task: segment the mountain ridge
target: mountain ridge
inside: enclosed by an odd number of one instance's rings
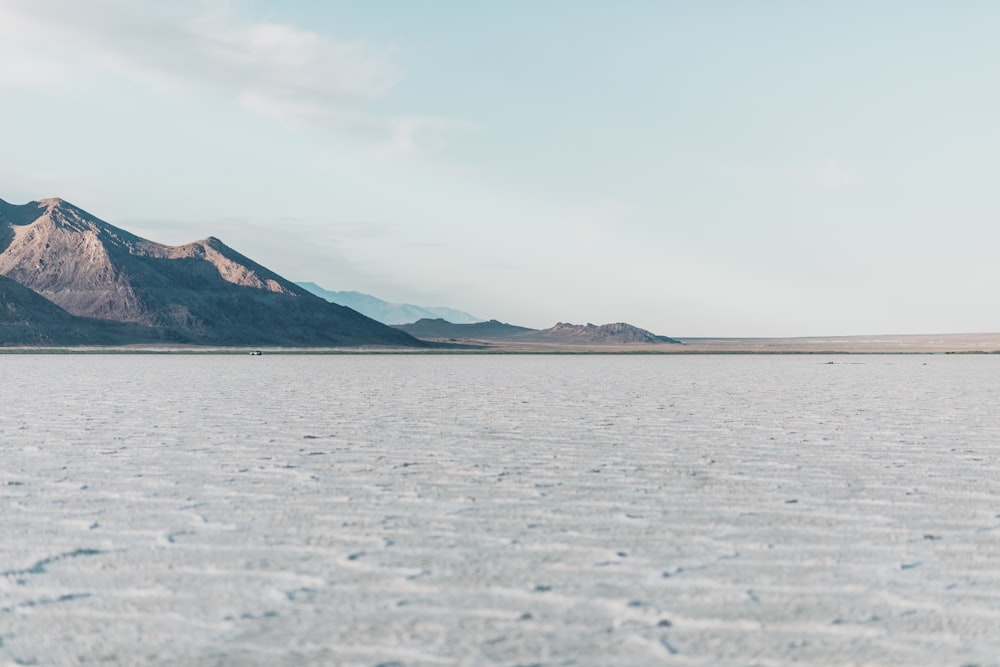
[[[293,283],[212,236],[177,246],[163,245],[119,228],[62,199],[49,198],[18,205],[0,199],[0,344],[116,344],[168,342],[189,345],[250,345],[332,347],[369,345],[397,347],[432,347],[460,341],[540,344],[545,347],[631,346],[680,342],[622,322],[603,325],[558,323],[549,329],[537,330],[492,320],[455,323],[436,316],[389,327],[351,308],[326,300],[323,295],[346,294],[369,299],[408,315],[429,313],[474,318],[463,311],[389,303],[361,293],[327,291],[313,283]]]
[[[212,237],[177,246],[169,246],[145,239],[115,226],[57,197],[15,206],[0,199],[0,274],[30,289],[75,316],[139,325],[160,331],[156,334],[196,344],[324,346],[382,345],[424,348],[427,344],[347,308],[326,302]]]

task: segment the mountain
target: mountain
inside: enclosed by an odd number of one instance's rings
[[[424,340],[451,340],[574,345],[625,345],[648,344],[681,344],[679,340],[657,335],[626,323],[616,323],[597,326],[592,324],[580,325],[558,323],[549,329],[539,330],[507,324],[494,320],[471,324],[453,324],[441,319],[424,319],[411,324],[395,325],[399,329]]]
[[[296,282],[297,285],[330,302],[351,308],[385,324],[389,325],[411,323],[424,318],[431,319],[442,318],[448,322],[464,324],[479,322],[482,320],[466,312],[444,307],[429,307],[407,304],[391,303],[370,295],[354,291],[333,291],[327,290],[312,282]]]
[[[0,200],[0,274],[30,289],[75,316],[140,325],[155,335],[182,342],[219,345],[340,346],[353,345],[427,346],[420,341],[344,307],[327,302],[233,250],[214,237],[179,246],[166,246],[137,236],[105,222],[61,199],[48,199],[17,206]]]
[[[656,335],[648,331],[626,323],[614,323],[602,325],[596,325],[592,324],[580,325],[565,323],[558,323],[551,328],[539,331],[536,336],[567,342],[577,341],[581,343],[600,344],[604,343],[619,344],[652,344],[661,343],[680,344],[680,341],[664,336]]]

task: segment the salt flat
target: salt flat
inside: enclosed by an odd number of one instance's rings
[[[988,356],[247,356],[4,355],[0,368],[0,664],[71,665],[842,665],[1000,665],[1000,358]]]

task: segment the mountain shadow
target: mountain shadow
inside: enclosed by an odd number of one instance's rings
[[[0,276],[0,346],[70,346],[93,345],[122,345],[138,343],[183,343],[188,341],[182,334],[134,324],[91,319],[74,316],[40,295],[8,278]]]

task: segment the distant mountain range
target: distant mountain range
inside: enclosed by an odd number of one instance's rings
[[[597,326],[593,324],[579,325],[559,323],[548,329],[538,330],[492,320],[484,321],[462,311],[444,307],[427,307],[387,302],[370,295],[352,291],[329,291],[312,282],[298,282],[296,284],[329,301],[353,308],[372,318],[390,325],[419,339],[430,341],[471,342],[477,341],[512,342],[576,345],[621,345],[679,343],[678,341],[664,336],[660,336],[626,323],[616,323]]]
[[[426,347],[425,343],[348,308],[327,302],[233,250],[214,237],[180,246],[168,246],[149,241],[109,224],[60,199],[48,199],[17,206],[0,200],[0,276],[6,277],[0,284],[0,344],[115,344],[163,342],[210,345],[343,346],[364,345]]]
[[[394,327],[418,338],[431,341],[448,341],[468,343],[479,341],[517,343],[531,343],[592,346],[597,345],[682,344],[678,340],[658,335],[626,323],[616,323],[601,325],[588,324],[582,325],[559,323],[548,329],[539,330],[503,323],[496,320],[470,324],[454,324],[441,319],[424,319],[411,324],[398,325]]]
[[[412,323],[425,318],[433,319],[440,318],[452,323],[463,324],[479,322],[483,320],[463,311],[445,307],[430,307],[388,302],[371,295],[353,291],[333,291],[325,289],[313,282],[296,282],[297,285],[330,302],[351,308],[377,321],[390,325]]]
[[[0,345],[114,345],[147,344],[336,347],[350,346],[435,347],[457,343],[534,344],[582,346],[623,345],[678,342],[623,323],[599,326],[560,324],[542,331],[493,321],[484,322],[470,314],[450,308],[393,304],[363,293],[327,291],[314,283],[293,283],[212,237],[179,246],[162,245],[120,229],[61,199],[45,199],[18,206],[0,200]]]

